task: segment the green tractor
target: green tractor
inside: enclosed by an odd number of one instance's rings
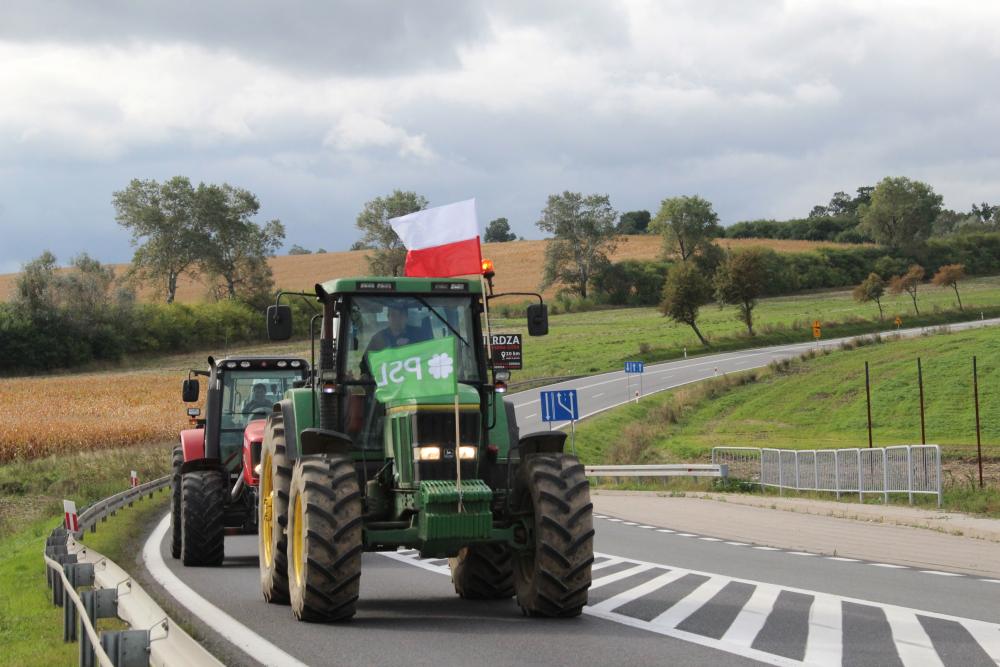
[[[271,603],[290,604],[297,620],[320,622],[352,618],[359,595],[363,552],[417,550],[422,557],[449,559],[455,591],[465,599],[508,599],[514,595],[526,615],[567,617],[579,615],[588,600],[593,558],[593,523],[588,480],[577,457],[562,452],[567,435],[559,430],[519,436],[513,404],[503,398],[510,372],[493,368],[483,326],[488,296],[481,280],[413,278],[335,279],[314,288],[320,305],[319,357],[302,385],[288,390],[267,418],[263,433],[259,494],[259,560],[263,596]],[[454,336],[458,395],[380,402],[376,397],[377,379],[368,366],[368,353]],[[273,340],[287,340],[291,334],[291,308],[279,302],[268,309],[268,336]],[[529,335],[547,335],[547,308],[536,294],[539,304],[528,307]]]

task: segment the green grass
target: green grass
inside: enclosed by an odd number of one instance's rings
[[[62,640],[62,609],[51,604],[51,593],[46,584],[45,566],[42,554],[46,537],[59,520],[58,514],[32,520],[14,533],[6,533],[0,540],[0,615],[0,664],[16,667],[66,665],[77,665],[79,647],[76,643],[64,644]],[[134,504],[132,510],[126,507],[98,527],[98,533],[85,535],[84,544],[129,570],[134,563],[135,527],[164,512],[169,496],[167,492],[158,492],[152,501],[147,498]],[[126,626],[116,619],[102,619],[98,624],[98,630],[120,629]]]
[[[615,309],[563,314],[550,317],[550,334],[545,337],[529,338],[521,320],[500,320],[493,322],[493,330],[524,334],[524,370],[513,372],[512,382],[534,378],[603,372],[620,369],[625,360],[661,361],[683,357],[685,346],[690,355],[812,340],[811,323],[818,318],[823,324],[823,338],[831,338],[894,330],[893,319],[899,314],[905,327],[930,326],[979,318],[980,311],[995,317],[1000,315],[1000,277],[968,279],[961,286],[964,312],[947,312],[957,307],[953,292],[928,285],[922,287],[917,300],[923,316],[916,318],[909,296],[887,298],[884,302],[885,322],[879,324],[875,305],[858,305],[847,290],[764,299],[754,312],[756,336],[749,339],[744,325],[735,320],[733,307],[720,310],[712,304],[701,309],[699,327],[712,344],[709,348],[702,347],[690,327],[670,322],[654,308]],[[640,352],[640,345],[649,346],[648,351]]]

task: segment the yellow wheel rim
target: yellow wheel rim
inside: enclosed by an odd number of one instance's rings
[[[302,587],[302,571],[304,547],[303,515],[301,498],[301,494],[296,494],[294,507],[293,534],[293,547],[294,573],[297,587]]]
[[[262,537],[264,562],[266,566],[270,567],[272,559],[273,519],[273,484],[271,466],[271,455],[267,452],[262,466],[261,491],[262,508],[260,520],[261,524],[260,528]]]

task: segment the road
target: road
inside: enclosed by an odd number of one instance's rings
[[[582,419],[635,399],[636,392],[640,390],[640,379],[638,374],[627,375],[621,370],[558,383],[510,395],[508,399],[514,402],[521,435],[538,431],[567,426],[569,422],[543,423],[540,391],[576,389],[579,403],[578,413]],[[774,361],[798,356],[811,348],[817,348],[817,342],[752,349],[714,355],[703,356],[646,366],[641,379],[642,395],[648,395],[719,375],[763,367]],[[949,325],[948,330],[956,331],[1000,324],[1000,318]],[[818,347],[835,348],[850,337],[818,341]],[[920,335],[925,329],[902,329],[899,334],[905,338]],[[525,364],[530,364],[530,359],[525,359]]]
[[[317,667],[353,663],[380,665],[486,665],[509,664],[585,665],[794,665],[996,667],[1000,662],[1000,580],[904,568],[829,555],[775,549],[675,530],[668,515],[654,525],[638,524],[627,517],[596,516],[594,583],[583,617],[569,620],[525,619],[513,600],[482,602],[460,600],[454,593],[445,560],[421,560],[416,553],[365,554],[358,614],[351,622],[335,625],[314,625],[295,622],[288,607],[265,604],[260,593],[256,536],[227,536],[225,562],[221,568],[185,568],[168,554],[166,517],[148,541],[143,554],[147,569],[176,601],[246,656],[245,664]],[[801,354],[808,344],[722,354],[647,367],[643,389],[648,394],[722,373],[763,366],[772,360]],[[581,390],[581,416],[624,403],[625,374],[612,372],[558,385]],[[522,433],[541,429],[536,391],[513,395]],[[1000,320],[971,323],[978,327]]]

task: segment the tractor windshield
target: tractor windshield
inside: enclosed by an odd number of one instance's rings
[[[238,455],[242,449],[243,431],[250,421],[266,418],[271,412],[274,404],[282,399],[286,390],[291,389],[294,381],[303,379],[304,369],[275,369],[227,370],[220,373],[223,392],[221,418],[220,451],[224,464],[230,467],[232,456],[238,461]]]
[[[350,379],[372,379],[366,360],[367,353],[452,336],[456,337],[457,377],[459,381],[480,382],[480,370],[476,352],[483,347],[475,344],[471,301],[469,297],[428,296],[387,296],[355,297],[351,299],[350,320],[347,333],[349,342],[346,372]]]

